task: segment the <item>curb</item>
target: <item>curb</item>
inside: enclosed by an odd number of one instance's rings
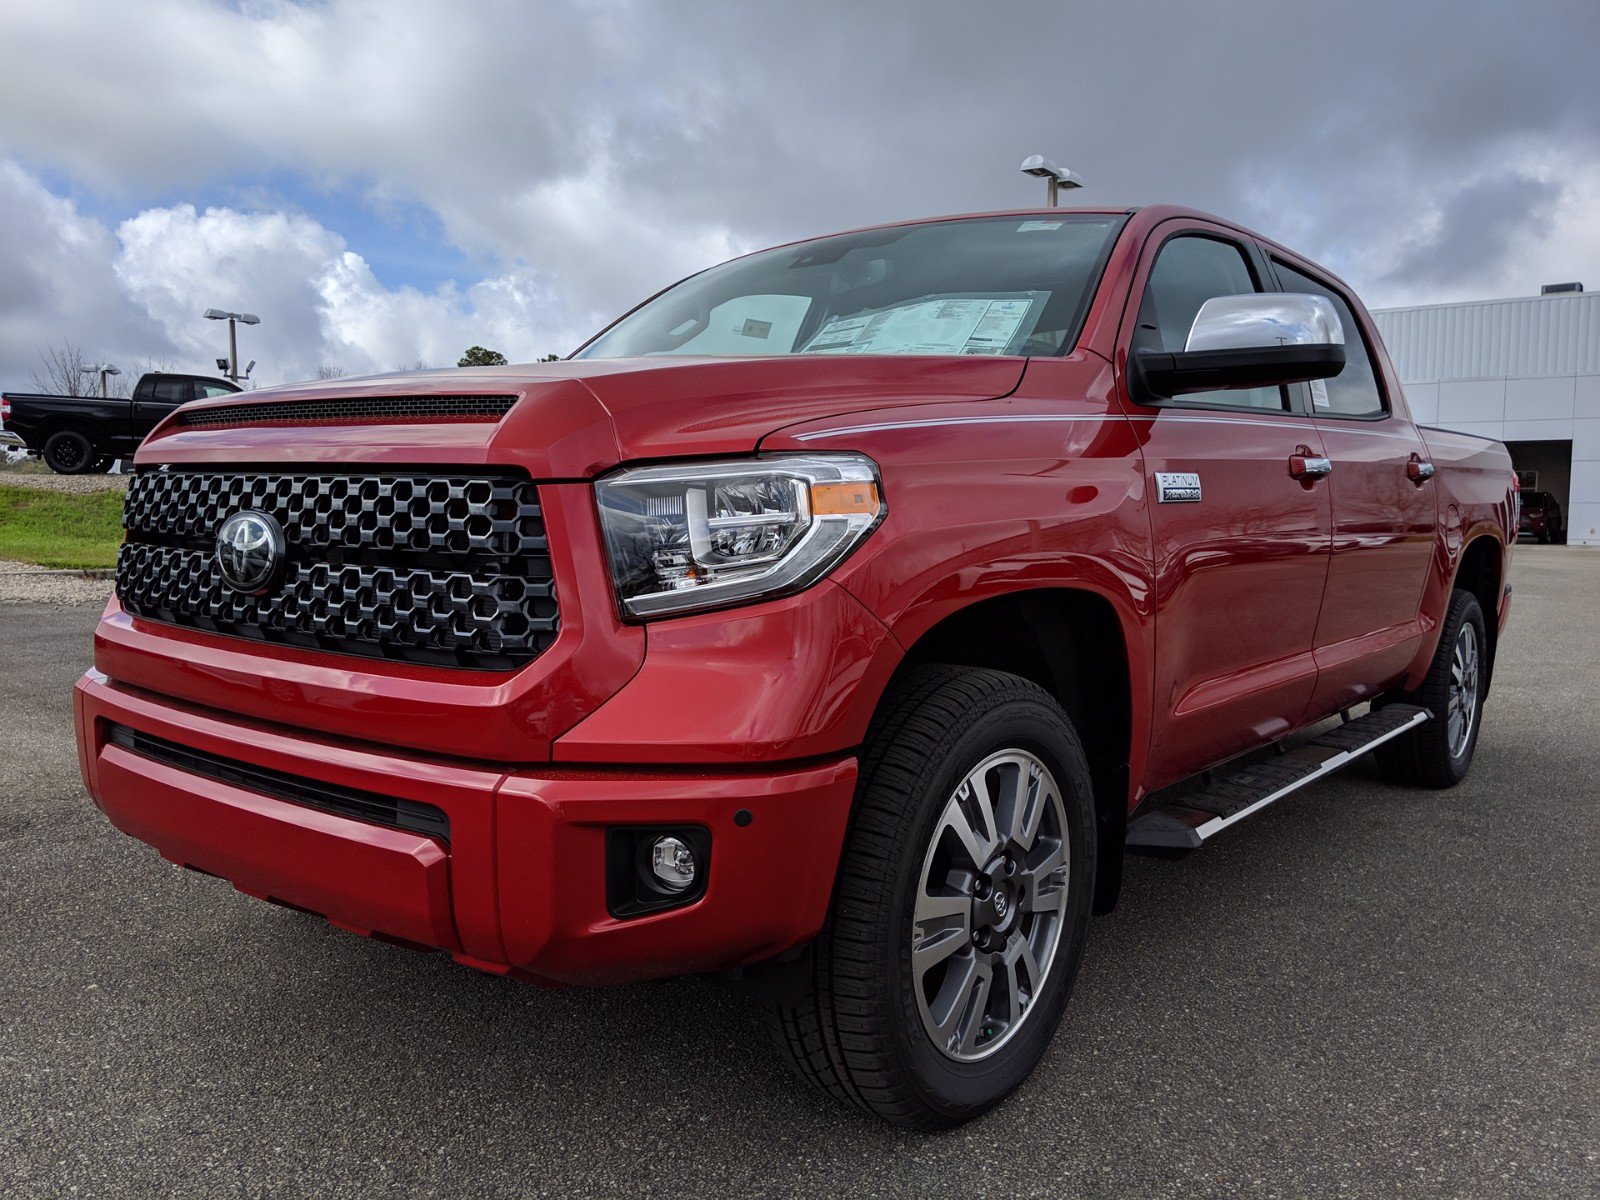
[[[98,568],[84,569],[63,569],[39,568],[34,570],[16,571],[0,571],[0,578],[48,577],[81,578],[91,580],[102,580],[109,581],[115,579],[115,570]]]

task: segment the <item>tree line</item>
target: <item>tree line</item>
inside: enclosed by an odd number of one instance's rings
[[[57,395],[99,395],[100,383],[97,367],[103,360],[90,355],[80,346],[68,340],[35,348],[40,362],[31,375],[32,390],[38,393]],[[171,360],[147,357],[106,379],[106,395],[112,398],[129,398],[138,379],[144,374],[170,372],[177,369]],[[505,355],[494,349],[473,345],[457,361],[457,367],[510,365]],[[317,367],[314,379],[331,380],[345,377],[347,373],[341,364],[328,363]],[[409,364],[398,364],[394,369],[398,372],[431,370],[433,365],[418,359]],[[561,356],[549,353],[534,360],[540,362],[558,362]]]

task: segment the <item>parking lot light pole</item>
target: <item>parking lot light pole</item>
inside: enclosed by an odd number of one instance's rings
[[[98,364],[90,366],[79,367],[80,373],[92,375],[98,373],[100,384],[100,398],[106,398],[108,394],[108,376],[121,374],[120,369],[112,364]]]
[[[238,368],[239,361],[237,347],[236,324],[259,325],[259,317],[251,313],[232,312],[216,309],[209,309],[204,312],[205,319],[228,321],[229,337],[228,378],[237,384],[241,377]]]
[[[1051,208],[1058,205],[1059,191],[1084,187],[1083,179],[1070,170],[1058,166],[1042,156],[1036,154],[1031,155],[1022,162],[1020,169],[1023,174],[1046,179],[1048,204]]]

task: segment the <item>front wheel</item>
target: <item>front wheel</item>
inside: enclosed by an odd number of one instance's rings
[[[802,988],[772,1007],[773,1033],[799,1074],[827,1092],[901,1126],[920,1129],[948,1128],[982,1114],[1020,1085],[1043,1055],[1069,997],[1083,952],[1093,893],[1096,830],[1089,774],[1080,742],[1067,715],[1048,693],[1020,677],[984,670],[929,666],[909,672],[884,701],[864,749],[855,812],[840,868],[833,911],[813,950],[812,971]]]

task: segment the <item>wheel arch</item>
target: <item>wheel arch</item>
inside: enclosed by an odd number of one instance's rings
[[[61,432],[79,432],[89,441],[92,451],[97,454],[108,452],[94,423],[72,415],[62,414],[45,418],[36,428],[36,435],[40,454],[51,436]]]
[[[978,599],[942,617],[908,645],[894,677],[914,667],[941,664],[999,670],[1031,680],[1055,697],[1073,721],[1088,757],[1095,797],[1099,853],[1094,911],[1111,912],[1120,891],[1122,851],[1128,809],[1130,772],[1135,758],[1135,715],[1130,643],[1121,618],[1110,600],[1094,590],[1062,586],[1029,588]]]
[[[1485,698],[1493,679],[1498,640],[1500,603],[1505,576],[1506,548],[1498,538],[1487,532],[1475,536],[1464,545],[1451,589],[1468,590],[1476,597],[1483,612],[1488,645],[1488,660],[1484,694]]]

